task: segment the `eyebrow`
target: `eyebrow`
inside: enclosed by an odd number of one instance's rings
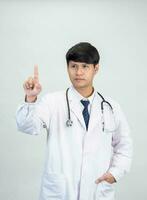
[[[87,65],[89,64],[82,62],[78,62],[78,64]],[[71,61],[70,64],[74,64],[77,65],[77,62],[75,62]]]

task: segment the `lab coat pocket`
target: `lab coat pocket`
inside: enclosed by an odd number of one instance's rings
[[[106,181],[102,181],[101,185],[102,184],[101,190],[102,198],[102,200],[108,199],[106,200],[114,200],[114,185],[109,183]]]
[[[65,198],[66,186],[66,182],[65,178],[63,174],[51,173],[47,173],[44,175],[43,186],[43,196],[44,198],[42,199],[49,199],[64,200]]]
[[[93,200],[100,200],[102,196],[102,192],[101,194],[102,188],[102,183],[98,183],[100,184],[95,184],[95,188],[94,193]]]

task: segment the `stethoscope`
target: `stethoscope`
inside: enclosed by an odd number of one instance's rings
[[[97,93],[101,98],[102,99],[101,103],[101,107],[102,121],[102,129],[103,133],[105,130],[105,126],[104,113],[104,104],[107,104],[109,107],[112,113],[113,114],[114,114],[112,105],[107,101],[105,99],[98,91]],[[70,107],[69,103],[68,92],[70,88],[67,88],[66,93],[66,99],[68,111],[68,120],[66,121],[66,125],[67,127],[71,127],[73,125],[73,121],[71,119]],[[113,131],[112,129],[111,131]]]

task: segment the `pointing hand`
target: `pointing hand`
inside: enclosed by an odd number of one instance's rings
[[[33,99],[31,100],[36,99],[37,95],[41,92],[42,88],[41,84],[39,82],[39,78],[38,67],[36,64],[34,67],[34,77],[30,77],[24,82],[23,87],[27,98],[31,99]]]

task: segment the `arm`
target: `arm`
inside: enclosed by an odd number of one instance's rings
[[[38,135],[41,131],[44,126],[44,124],[47,128],[49,127],[49,123],[52,111],[51,112],[51,107],[48,103],[48,99],[49,101],[51,106],[51,99],[50,97],[50,101],[48,98],[48,95],[43,96],[39,102],[38,100],[35,102],[25,102],[21,104],[18,108],[16,112],[16,119],[17,129],[22,132],[34,135]]]
[[[117,181],[125,175],[129,170],[131,165],[132,157],[132,141],[130,137],[130,129],[128,125],[127,121],[119,105],[120,104],[115,104],[115,106],[113,105],[114,112],[116,125],[116,129],[113,134],[112,139],[113,154],[112,157],[111,161],[110,166],[107,172],[100,177],[94,182],[97,184],[98,184],[103,181],[105,181],[111,184],[112,184]]]
[[[16,112],[16,122],[18,130],[19,130],[26,133],[33,134],[35,135],[40,133],[43,126],[46,125],[47,128],[49,125],[49,120],[51,115],[51,111],[49,109],[49,105],[51,104],[51,100],[49,98],[48,100],[48,95],[47,95],[40,100],[42,101],[37,101],[37,97],[38,95],[41,91],[42,87],[40,83],[39,84],[39,79],[38,66],[34,66],[34,77],[30,77],[25,81],[23,85],[25,93],[25,102],[19,106]]]
[[[121,109],[119,105],[117,105],[116,113],[116,117],[118,120],[118,124],[117,129],[114,134],[113,137],[112,143],[113,149],[113,155],[111,164],[109,169],[108,172],[113,175],[116,181],[117,181],[126,174],[129,170],[131,165],[132,155],[132,141],[130,137],[130,129],[124,114]]]

